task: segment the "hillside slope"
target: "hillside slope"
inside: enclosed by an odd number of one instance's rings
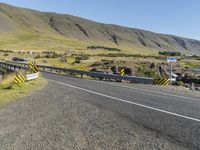
[[[86,47],[92,45],[99,45],[119,48],[123,50],[124,53],[145,53],[147,54],[154,53],[161,50],[179,51],[183,53],[191,53],[200,54],[200,41],[191,39],[188,39],[171,35],[159,34],[147,31],[114,25],[103,24],[73,16],[61,14],[41,12],[33,10],[15,7],[5,4],[0,3],[0,48],[11,49],[23,49],[46,50],[65,50],[68,48],[79,50],[86,50]]]

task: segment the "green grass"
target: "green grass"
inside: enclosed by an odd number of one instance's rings
[[[199,68],[200,66],[200,60],[196,60],[192,59],[190,60],[181,60],[179,63],[182,68],[187,68],[185,69],[194,68]]]
[[[140,65],[138,68],[138,72],[140,76],[144,77],[157,78],[159,77],[159,75],[157,71],[158,70],[152,69],[148,69],[150,68],[145,67],[145,65]]]
[[[13,101],[17,100],[22,97],[29,95],[32,92],[40,89],[44,87],[47,83],[47,81],[43,78],[41,77],[35,80],[30,81],[25,83],[20,84],[16,84],[11,87],[7,88],[3,86],[8,85],[13,83],[10,82],[14,82],[12,80],[12,77],[9,77],[9,79],[3,82],[7,82],[2,84],[5,84],[2,86],[0,86],[0,105],[6,104]]]

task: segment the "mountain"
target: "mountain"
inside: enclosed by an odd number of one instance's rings
[[[1,3],[0,4],[0,48],[9,49],[14,49],[18,50],[20,49],[45,50],[63,50],[70,49],[77,50],[82,52],[87,51],[87,47],[92,45],[99,46],[104,46],[117,48],[121,49],[125,53],[143,53],[147,54],[156,53],[159,51],[178,51],[183,53],[187,53],[200,54],[200,41],[192,39],[183,38],[178,36],[161,34],[143,30],[124,27],[116,25],[105,24],[99,23],[89,20],[69,15],[46,12],[42,12],[29,9],[20,8]]]

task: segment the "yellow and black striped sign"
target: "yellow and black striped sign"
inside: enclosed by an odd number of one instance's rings
[[[154,80],[154,84],[165,85],[169,85],[170,82],[168,78],[159,78],[161,79],[156,79]]]
[[[37,66],[33,64],[35,63],[31,62],[29,63],[29,67],[32,71],[33,70],[34,73],[37,73],[39,70]]]
[[[24,75],[19,75],[15,76],[14,83],[16,84],[23,83],[27,80],[26,79]]]
[[[123,67],[120,72],[120,75],[123,76],[124,76],[125,73],[125,69]]]
[[[81,70],[84,70],[85,69],[85,65],[83,63],[81,66]]]

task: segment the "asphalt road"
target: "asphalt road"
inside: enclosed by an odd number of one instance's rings
[[[0,149],[17,149],[21,150],[26,149],[148,149],[181,149],[200,149],[200,98],[196,96],[187,97],[177,94],[176,95],[168,93],[158,92],[154,90],[148,90],[141,88],[109,82],[106,82],[73,78],[47,73],[42,74],[50,82],[44,90],[36,92],[20,101],[0,108]]]
[[[152,91],[148,91],[140,89],[134,89],[110,83],[98,81],[94,81],[75,78],[68,78],[51,74],[42,74],[51,82],[57,83],[74,89],[85,94],[88,94],[89,96],[87,100],[91,103],[97,104],[106,109],[111,109],[123,115],[128,117],[137,122],[149,128],[157,131],[169,136],[173,139],[182,142],[191,147],[196,147],[200,148],[200,97],[185,97],[180,95],[167,94],[159,93]]]

